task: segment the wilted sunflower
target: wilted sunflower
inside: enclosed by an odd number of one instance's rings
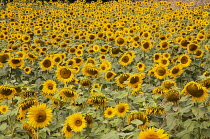
[[[174,86],[176,86],[176,82],[170,80],[166,80],[162,82],[161,87],[164,89],[168,90],[172,88]]]
[[[91,105],[92,105],[96,108],[101,107],[105,107],[107,103],[107,98],[101,93],[93,93],[91,97],[90,95],[90,98],[88,100],[88,104]]]
[[[23,129],[27,131],[26,134],[27,134],[34,139],[37,139],[36,130],[27,123],[23,123],[22,125]]]
[[[208,95],[208,90],[204,87],[200,85],[200,84],[193,81],[190,82],[185,85],[183,91],[182,89],[182,93],[183,93],[189,96],[192,96],[192,99],[197,102],[205,101],[205,100]]]
[[[171,89],[165,92],[165,97],[167,101],[172,102],[178,102],[176,101],[180,100],[181,96],[180,98],[180,94],[178,90],[174,89]]]
[[[14,88],[6,85],[2,85],[1,87],[0,85],[0,99],[6,99],[4,98],[11,99],[17,92]]]
[[[54,63],[52,59],[49,57],[47,57],[40,62],[40,66],[42,70],[50,70],[54,67]]]
[[[182,67],[188,67],[190,65],[191,61],[190,56],[186,54],[182,54],[181,56],[180,54],[179,60]]]
[[[139,135],[138,139],[169,139],[169,135],[167,134],[163,134],[164,130],[162,129],[158,129],[156,132],[154,127],[151,128],[149,128],[145,130],[142,130]]]
[[[74,113],[74,114],[69,116],[67,120],[67,122],[71,128],[74,132],[81,132],[87,125],[87,123],[84,116],[82,114],[78,113]]]
[[[105,117],[110,118],[114,117],[116,114],[116,112],[114,108],[110,107],[106,108],[106,110],[104,112]]]
[[[5,114],[8,110],[8,106],[6,105],[1,105],[0,108],[0,112],[1,114]]]
[[[91,81],[87,79],[83,79],[80,81],[80,85],[83,87],[87,87],[90,88],[91,86]]]
[[[62,98],[63,99],[67,101],[76,100],[78,96],[78,93],[73,90],[74,89],[68,88],[64,88],[58,92],[60,93],[60,94]]]
[[[128,117],[127,123],[130,124],[131,124],[132,120],[137,119],[142,121],[143,123],[137,127],[141,128],[139,129],[145,129],[147,127],[148,123],[148,118],[146,114],[142,112],[133,112],[135,113],[131,113]]]
[[[154,107],[150,107],[146,110],[146,114],[149,115],[154,114],[152,115],[164,114],[167,112],[163,109],[165,108],[160,106],[156,106]]]
[[[182,67],[181,64],[179,64],[175,66],[170,69],[170,75],[171,77],[175,77],[181,74],[183,70],[182,71]]]
[[[105,74],[105,80],[108,81],[109,81],[114,78],[117,74],[115,72],[111,71],[107,71]]]
[[[20,96],[22,99],[29,98],[36,98],[37,96],[35,91],[31,90],[27,90],[21,89],[24,91],[22,91]]]
[[[25,67],[24,70],[25,73],[30,74],[31,72],[31,67]]]
[[[114,48],[111,48],[110,53],[111,56],[115,57],[119,56],[120,52],[122,52],[121,48],[116,47],[112,47]]]
[[[83,71],[83,75],[90,76],[94,78],[99,76],[100,74],[99,70],[95,67],[93,66],[95,65],[89,64],[85,64],[82,70]]]
[[[200,83],[200,84],[208,89],[210,89],[210,78],[209,77],[205,79],[204,79],[198,83]]]
[[[28,114],[27,112],[28,121],[29,125],[35,128],[40,128],[38,127],[42,128],[48,126],[52,120],[53,114],[52,115],[52,110],[49,109],[46,104],[40,104],[36,106],[33,106],[30,108]]]
[[[66,122],[63,127],[62,132],[63,132],[65,137],[70,138],[72,137],[73,133],[71,128],[68,122]]]
[[[126,80],[127,82],[127,80],[130,76],[130,74],[129,73],[125,73],[120,75],[116,78],[117,84],[117,86],[122,87],[122,88],[126,86],[128,85],[124,83]]]
[[[57,85],[55,81],[51,80],[48,80],[44,82],[43,85],[43,89],[42,90],[44,93],[51,94],[55,93],[57,90],[56,85]]]
[[[155,94],[158,94],[163,95],[164,93],[164,92],[163,88],[159,87],[156,87],[155,90],[154,88],[152,92]]]
[[[10,58],[12,59],[8,60],[8,63],[10,64],[10,68],[11,67],[14,69],[18,68],[22,69],[24,66],[24,59],[20,58]]]
[[[71,82],[72,81],[74,77],[74,73],[71,71],[73,70],[64,66],[59,66],[56,72],[56,76],[59,81],[66,83],[67,82]]]
[[[84,116],[87,123],[87,126],[90,128],[92,128],[92,126],[94,122],[94,120],[92,116],[90,115],[85,114],[87,115]]]
[[[168,76],[168,68],[166,66],[160,65],[157,64],[154,68],[154,71],[153,69],[155,77],[159,79],[163,79]]]
[[[2,64],[3,65],[8,61],[6,60],[10,57],[10,53],[3,53],[1,54],[0,55],[0,65]],[[2,66],[0,66],[0,67],[1,67]]]
[[[116,105],[115,109],[117,117],[124,117],[129,110],[127,109],[129,109],[129,105],[126,103],[118,103],[120,104]]]
[[[30,107],[38,105],[39,102],[35,99],[33,98],[28,98],[30,99],[26,99],[21,102],[19,106],[19,111],[21,115],[24,115],[30,108]]]

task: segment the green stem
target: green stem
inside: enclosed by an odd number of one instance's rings
[[[37,126],[37,139],[39,138],[38,134],[39,132],[39,128]]]

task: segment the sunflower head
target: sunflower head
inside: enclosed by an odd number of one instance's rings
[[[87,125],[87,123],[84,116],[82,114],[78,113],[74,113],[74,114],[69,116],[67,119],[66,123],[68,123],[71,129],[75,132],[81,132]]]
[[[154,107],[150,107],[146,110],[146,114],[149,115],[154,115],[165,114],[166,113],[164,109],[165,108],[160,106],[156,106]]]
[[[59,92],[63,100],[64,99],[66,101],[72,101],[77,99],[78,95],[77,91],[76,93],[72,88],[62,88],[64,89],[60,90],[60,92]]]
[[[190,56],[186,54],[182,54],[179,58],[180,63],[182,67],[188,67],[190,65],[191,61],[190,57],[188,57]]]
[[[71,82],[72,81],[74,77],[74,73],[73,73],[72,69],[68,68],[64,66],[60,66],[60,68],[59,66],[56,72],[56,76],[59,81],[66,83],[67,82]]]
[[[117,86],[122,87],[122,88],[128,85],[123,82],[127,81],[130,76],[130,74],[129,73],[125,73],[120,75],[116,78],[117,84]]]
[[[206,78],[201,81],[200,80],[200,84],[208,89],[210,89],[210,77]]]
[[[11,99],[17,92],[14,88],[9,86],[10,85],[1,85],[0,88],[0,99],[6,99],[4,98]]]
[[[168,76],[168,68],[166,66],[160,65],[156,65],[154,68],[154,76],[155,74],[156,78],[161,79],[163,79]]]
[[[105,79],[106,81],[110,81],[112,79],[116,76],[116,73],[112,71],[107,71],[105,75]]]
[[[54,66],[54,61],[50,58],[48,57],[44,59],[40,62],[40,66],[42,70],[51,70]]]
[[[164,89],[160,87],[156,87],[155,90],[154,88],[152,92],[155,94],[158,94],[163,95],[164,93]]]
[[[88,104],[91,105],[92,105],[96,108],[101,107],[105,107],[107,103],[107,98],[101,93],[93,93],[95,94],[91,94],[93,95],[89,97],[91,98],[88,99]]]
[[[10,65],[10,67],[12,67],[14,69],[18,68],[22,69],[24,66],[24,59],[20,58],[12,58],[8,61]]]
[[[5,114],[8,110],[8,106],[6,105],[1,105],[0,108],[0,112],[1,114]]]
[[[118,103],[120,104],[116,105],[115,109],[117,117],[124,117],[129,110],[127,109],[129,109],[129,105],[126,103]]]
[[[165,92],[165,97],[167,101],[172,102],[178,102],[176,101],[180,100],[181,97],[179,91],[175,89],[171,89]]]
[[[163,134],[164,130],[163,129],[159,129],[155,131],[155,128],[153,127],[149,128],[146,129],[141,131],[139,135],[138,139],[169,139],[169,135],[167,134]]]
[[[127,123],[130,124],[131,124],[132,120],[137,119],[142,121],[143,123],[137,127],[141,128],[139,129],[145,129],[147,127],[148,123],[148,118],[146,114],[142,112],[134,112],[132,113],[128,116],[128,118]]]
[[[114,117],[116,114],[116,112],[114,108],[110,107],[106,108],[106,110],[104,112],[105,117],[110,118]]]
[[[55,81],[51,80],[48,80],[44,82],[43,85],[43,89],[42,90],[44,93],[51,94],[55,93],[57,89],[56,86],[57,85]]]
[[[161,85],[163,89],[169,90],[170,89],[174,86],[176,86],[176,82],[170,80],[167,80],[163,81]]]
[[[92,128],[92,124],[93,126],[94,121],[93,117],[90,115],[85,114],[87,115],[84,116],[86,121],[89,128]]]

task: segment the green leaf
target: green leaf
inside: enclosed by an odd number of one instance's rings
[[[197,108],[199,107],[193,107],[192,109],[192,113],[195,115],[196,119],[200,119],[203,115],[204,116],[205,113],[208,112],[208,109],[204,107],[200,108],[201,107]]]
[[[209,133],[210,129],[210,128],[206,129],[202,129],[201,132],[204,136],[209,137],[210,137],[210,131]]]
[[[2,123],[0,126],[0,131],[4,131],[7,127],[8,126],[7,123]]]
[[[142,125],[144,123],[142,121],[138,119],[135,119],[131,121],[131,123],[136,125],[139,126],[137,125]]]
[[[117,98],[121,99],[127,96],[128,94],[128,92],[122,92],[124,93],[120,93],[117,97]]]
[[[102,135],[101,138],[102,139],[119,139],[119,135],[117,135],[117,131],[112,131],[107,134]]]
[[[133,101],[133,102],[139,104],[137,103],[145,102],[145,97],[139,96],[138,96],[134,98]]]
[[[130,131],[131,131],[135,128],[131,125],[127,126],[126,127],[121,130],[123,131],[127,131],[125,130]]]

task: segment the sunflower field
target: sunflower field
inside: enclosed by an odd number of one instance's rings
[[[0,2],[0,139],[63,139],[67,138],[80,139],[210,139],[210,133],[210,6],[210,2],[197,7],[194,2],[185,2],[179,1],[175,3],[164,1],[155,1],[151,0],[137,1],[123,0],[104,2],[99,0],[95,2],[77,1],[70,3],[66,1],[39,1],[17,0],[7,3]]]

